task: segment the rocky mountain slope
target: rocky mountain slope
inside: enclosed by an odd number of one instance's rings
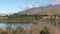
[[[37,7],[25,10],[26,11],[17,12],[20,14],[52,14],[50,15],[55,14],[60,14],[60,4],[56,5],[51,5],[47,6]]]

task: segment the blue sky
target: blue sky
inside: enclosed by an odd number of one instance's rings
[[[9,13],[7,14],[11,13],[15,13],[18,12],[22,10],[25,10],[30,8],[42,6],[46,6],[49,5],[52,0],[0,0],[0,13]]]

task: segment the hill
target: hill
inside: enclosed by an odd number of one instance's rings
[[[17,12],[20,14],[50,14],[48,15],[52,14],[50,15],[55,14],[60,14],[60,4],[56,5],[51,5],[47,6],[37,7],[25,10],[26,11]]]

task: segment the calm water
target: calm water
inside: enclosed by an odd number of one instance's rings
[[[5,29],[7,28],[5,27],[12,26],[13,29],[14,27],[14,29],[18,27],[19,26],[25,28],[30,28],[32,24],[12,24],[0,23],[0,28]],[[47,22],[42,22],[42,26],[43,25],[47,24]]]

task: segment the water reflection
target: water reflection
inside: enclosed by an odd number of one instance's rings
[[[10,24],[4,23],[0,23],[0,28],[5,29],[10,26],[12,26],[12,28],[16,29],[18,27],[29,28],[33,25],[31,24],[22,24],[16,23]],[[45,25],[49,22],[42,22],[42,25]],[[38,25],[38,24],[37,23],[37,25]]]
[[[7,28],[5,27],[12,26],[12,28],[16,29],[18,27],[29,28],[31,27],[31,24],[12,24],[0,23],[0,28],[5,29]]]
[[[6,29],[6,24],[2,23],[0,23],[0,28],[5,29]]]

